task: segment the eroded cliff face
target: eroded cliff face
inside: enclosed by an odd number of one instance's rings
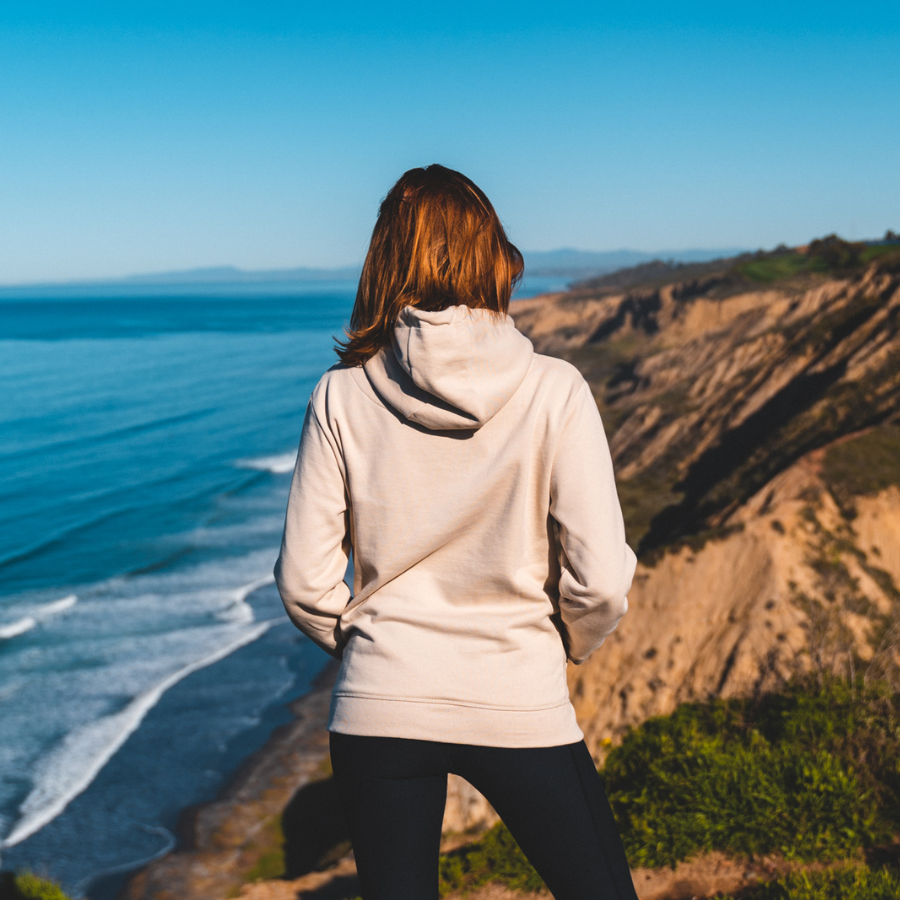
[[[803,456],[839,438],[885,422],[897,413],[900,384],[900,262],[882,261],[848,277],[792,280],[764,290],[746,290],[746,282],[727,273],[696,281],[635,288],[628,292],[594,295],[585,291],[520,301],[513,310],[518,325],[542,352],[563,356],[578,366],[592,384],[610,436],[630,535],[643,555],[709,528],[717,528],[773,478]]]
[[[652,716],[670,713],[680,702],[750,694],[774,687],[795,672],[863,671],[874,677],[889,674],[900,662],[895,625],[900,571],[887,569],[884,548],[896,548],[900,529],[900,492],[894,487],[866,500],[865,511],[848,523],[823,484],[812,460],[805,458],[780,475],[727,520],[736,530],[722,538],[711,539],[696,551],[686,545],[666,554],[654,566],[640,565],[629,599],[630,611],[607,643],[583,666],[569,668],[570,693],[588,744],[598,764],[627,728]],[[891,549],[891,568],[896,564],[896,551]]]
[[[608,641],[582,666],[568,667],[570,693],[588,745],[598,764],[628,728],[651,716],[671,713],[680,702],[751,693],[773,687],[796,671],[862,671],[872,677],[896,677],[900,659],[900,462],[891,463],[892,447],[900,456],[900,347],[900,263],[886,260],[838,277],[805,277],[754,289],[728,269],[689,281],[578,290],[520,301],[510,311],[539,351],[571,360],[589,379],[609,433],[629,539],[641,558],[629,599],[629,611]],[[452,779],[444,827],[457,829],[496,821],[486,801],[459,779]],[[876,461],[864,436],[883,434]],[[836,447],[842,447],[841,465],[828,463]]]

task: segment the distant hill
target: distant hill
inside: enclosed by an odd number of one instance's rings
[[[173,286],[268,285],[359,279],[361,265],[330,268],[305,266],[273,269],[246,270],[233,266],[218,266],[140,274],[111,278],[99,278],[0,286],[0,295],[13,292],[38,293],[48,288],[81,291],[96,287],[106,292],[119,288],[137,287],[146,288]],[[525,251],[526,274],[530,276],[568,278],[574,280],[591,278],[653,261],[668,264],[700,262],[736,255],[743,251],[729,248],[650,252],[625,249],[610,251],[588,251],[568,248],[546,251]]]
[[[222,284],[288,282],[353,279],[359,277],[360,267],[320,268],[304,267],[264,270],[246,270],[231,266],[219,266],[159,273],[140,274],[114,280],[125,283],[140,284]]]
[[[610,251],[588,251],[568,248],[546,251],[523,251],[527,274],[533,276],[548,276],[586,278],[657,260],[675,264],[707,261],[741,254],[744,250],[729,248],[650,252],[625,249]],[[350,279],[359,278],[361,266],[350,266],[334,268],[299,267],[264,270],[246,270],[231,266],[217,266],[158,273],[141,274],[110,280],[127,284],[240,284]]]

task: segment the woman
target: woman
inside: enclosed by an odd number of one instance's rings
[[[621,840],[567,692],[566,664],[584,664],[624,615],[636,561],[625,537],[607,441],[591,391],[581,374],[567,362],[537,354],[506,311],[524,265],[484,193],[462,174],[434,164],[405,172],[382,203],[362,273],[347,339],[339,345],[340,364],[325,372],[308,402],[275,577],[287,612],[299,629],[340,662],[328,723],[334,776],[347,816],[364,900],[434,900],[438,895],[438,858],[448,772],[456,772],[486,796],[557,900],[635,897]],[[342,580],[353,552],[353,592]]]

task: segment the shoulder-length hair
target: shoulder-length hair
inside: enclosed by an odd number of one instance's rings
[[[498,216],[484,193],[469,178],[453,170],[435,164],[409,170],[399,179],[382,202],[362,271],[346,340],[337,342],[336,352],[344,365],[359,366],[391,342],[392,330],[400,312],[407,305],[433,312],[456,304],[491,310],[500,316],[507,313],[511,294],[523,274],[523,256],[507,237]]]

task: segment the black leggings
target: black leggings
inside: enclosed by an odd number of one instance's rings
[[[438,858],[449,771],[460,775],[487,798],[557,900],[637,900],[618,828],[596,769],[584,741],[566,745],[535,748],[491,747],[402,738],[351,735],[331,732],[330,749],[335,781],[347,819],[364,900],[435,900],[438,896]]]

